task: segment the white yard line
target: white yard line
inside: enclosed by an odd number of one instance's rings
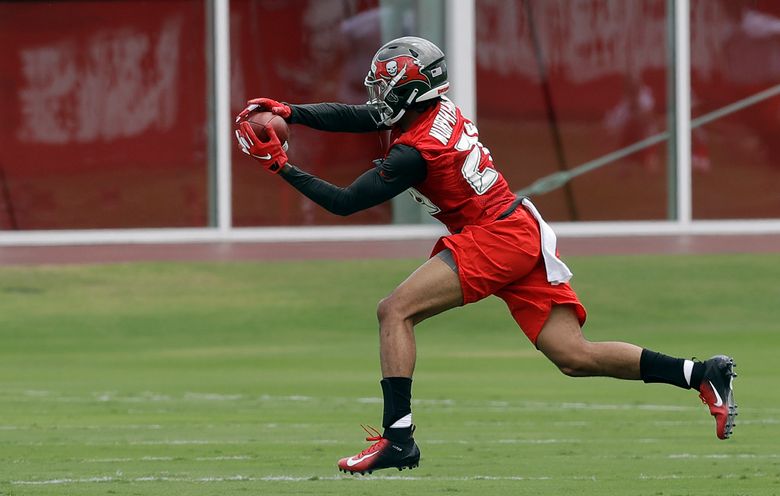
[[[150,446],[159,445],[169,446],[188,445],[201,445],[224,444],[232,445],[233,444],[249,444],[249,441],[243,440],[219,440],[213,439],[209,440],[199,439],[165,439],[163,440],[154,440],[130,441],[124,444],[131,445],[152,445]],[[101,443],[86,443],[84,444],[96,445]],[[117,444],[114,442],[110,442],[110,444]]]
[[[677,454],[671,454],[667,456],[667,458],[674,459],[775,459],[780,458],[780,454],[776,453],[770,454],[735,453],[729,454],[703,454],[705,455],[686,453],[679,453]]]
[[[119,463],[132,462],[137,460],[131,458],[94,458],[88,459],[79,460],[79,463]]]
[[[158,456],[149,455],[138,458],[95,458],[79,460],[79,463],[117,463],[153,461],[172,461],[176,458],[169,456]],[[228,461],[251,460],[256,458],[248,455],[222,455],[224,456],[198,457],[190,459],[184,458],[180,458],[182,461]]]
[[[402,481],[466,482],[471,481],[544,481],[567,480],[598,481],[596,475],[567,477],[551,476],[507,476],[475,475],[458,477],[400,476],[390,476],[374,475],[366,477],[337,475],[327,476],[298,476],[288,475],[250,476],[243,475],[221,476],[186,477],[148,475],[129,478],[113,475],[82,478],[70,478],[39,480],[19,480],[9,481],[13,485],[53,485],[86,484],[120,482],[124,483],[161,482],[208,483],[241,482],[304,482],[352,480],[365,482]],[[634,480],[672,480],[711,479],[711,475],[649,474],[641,474]],[[725,473],[718,476],[727,479],[741,477],[745,474]],[[758,472],[750,474],[750,478],[766,478],[767,474]]]
[[[256,458],[251,456],[245,455],[234,455],[232,456],[224,456],[202,457],[197,457],[193,459],[196,461],[223,461],[244,460],[251,460]]]
[[[325,398],[302,395],[289,395],[277,396],[264,394],[256,395],[186,392],[176,396],[149,391],[126,395],[121,395],[115,392],[96,392],[88,393],[84,396],[62,396],[60,392],[44,391],[0,391],[0,395],[17,400],[25,399],[31,402],[49,401],[60,402],[107,402],[111,401],[131,403],[187,402],[212,402],[216,401],[233,402],[308,402],[334,404],[339,403],[379,404],[383,401],[380,397],[331,397]],[[605,410],[623,411],[628,410],[678,412],[702,410],[700,405],[682,405],[627,403],[621,404],[574,402],[551,402],[527,400],[458,400],[447,398],[427,399],[413,399],[413,405],[421,407],[480,407],[488,409],[566,410]],[[761,413],[780,413],[780,408],[741,408],[740,412]],[[156,424],[143,425],[139,424],[135,426],[128,425],[120,428],[131,429],[158,429],[162,427]],[[0,425],[0,430],[12,430],[29,428],[24,426]],[[776,423],[780,420],[768,419],[762,423]],[[81,426],[80,428],[101,428],[101,426]],[[80,426],[60,426],[58,427],[77,428]]]

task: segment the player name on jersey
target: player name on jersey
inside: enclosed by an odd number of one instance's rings
[[[429,132],[429,135],[436,139],[444,145],[448,143],[452,135],[457,120],[456,107],[449,99],[443,96],[440,109],[436,116]]]

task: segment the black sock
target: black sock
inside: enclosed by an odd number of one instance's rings
[[[645,383],[660,383],[671,384],[686,389],[690,389],[693,385],[693,373],[690,386],[686,380],[684,372],[684,359],[675,358],[643,348],[640,360],[640,376]],[[696,371],[696,363],[694,363],[694,374]],[[701,374],[699,374],[699,383],[701,380]],[[699,362],[700,369],[704,369]]]
[[[389,428],[393,423],[411,413],[411,393],[412,379],[404,377],[389,377],[381,380],[380,383],[382,388],[384,400],[384,411],[382,424],[385,430],[384,437],[389,439],[393,439],[397,437],[401,440],[411,436],[411,427],[405,428]]]
[[[691,376],[691,388],[698,390],[700,389],[700,385],[703,379],[704,375],[705,368],[703,363],[695,360]]]

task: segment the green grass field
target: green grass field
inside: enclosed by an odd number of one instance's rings
[[[597,378],[567,379],[525,340],[500,300],[494,298],[433,318],[417,327],[418,358],[413,409],[423,456],[419,470],[383,471],[364,477],[343,476],[335,469],[336,460],[366,447],[359,423],[381,424],[375,303],[417,266],[420,260],[274,263],[184,263],[0,268],[0,495],[271,495],[444,494],[657,495],[780,495],[780,255],[596,257],[567,259],[575,273],[574,285],[590,312],[585,334],[596,340],[625,340],[673,355],[705,358],[724,351],[735,356],[740,376],[734,384],[741,415],[732,440],[716,440],[713,421],[695,393],[666,386]]]

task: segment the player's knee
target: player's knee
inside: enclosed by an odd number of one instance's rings
[[[589,355],[585,349],[579,349],[575,350],[570,350],[556,355],[552,361],[559,369],[564,374],[571,377],[582,377],[592,375],[592,364]]]
[[[579,365],[579,364],[572,362],[567,362],[565,363],[556,363],[557,366],[562,373],[567,376],[572,377],[581,377],[587,375]]]
[[[391,295],[380,300],[377,306],[377,318],[380,324],[387,323],[394,321],[401,321],[406,318],[401,304],[398,298],[391,294]]]

